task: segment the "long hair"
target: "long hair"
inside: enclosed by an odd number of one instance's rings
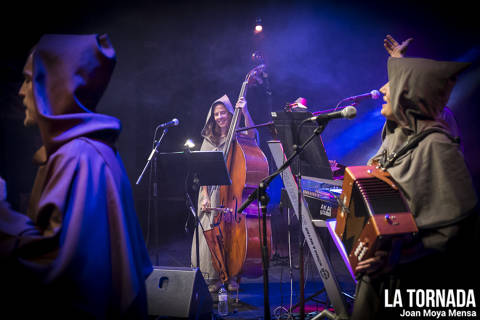
[[[204,136],[209,139],[212,143],[218,146],[220,144],[221,138],[221,130],[218,126],[214,118],[214,113],[215,109],[218,105],[222,105],[227,111],[228,115],[229,125],[230,126],[233,115],[230,113],[223,103],[219,102],[213,106],[212,107],[211,117],[209,118],[204,131]]]

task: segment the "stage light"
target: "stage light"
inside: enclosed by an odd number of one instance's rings
[[[262,22],[261,18],[257,18],[256,21],[255,27],[254,29],[254,33],[257,34],[262,32],[263,30]]]
[[[194,142],[190,139],[187,139],[185,143],[184,142],[184,147],[187,149],[191,149],[195,147],[195,146]]]

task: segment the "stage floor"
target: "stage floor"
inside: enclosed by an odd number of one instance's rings
[[[271,315],[272,319],[289,319],[288,309],[293,306],[290,319],[299,317],[299,307],[295,308],[300,299],[299,284],[298,249],[292,244],[292,278],[290,274],[288,251],[285,256],[275,253],[270,262],[268,285]],[[263,276],[255,279],[242,278],[237,302],[236,292],[229,292],[229,316],[219,317],[217,310],[217,294],[212,294],[213,303],[213,314],[216,319],[263,319],[264,313],[264,287]],[[305,305],[306,319],[311,319],[326,307],[331,308],[323,288],[323,284],[306,246],[305,249]],[[191,238],[186,237],[172,241],[153,250],[149,248],[152,263],[156,266],[185,267],[190,267],[190,258]],[[329,256],[338,281],[343,292],[351,296],[354,295],[355,285],[346,272],[340,265],[339,257],[332,253],[329,249]],[[345,300],[348,305],[353,301],[345,295]],[[312,295],[319,294],[308,300]]]

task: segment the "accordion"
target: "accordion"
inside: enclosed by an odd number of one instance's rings
[[[343,244],[353,271],[359,262],[373,256],[376,250],[399,250],[398,246],[392,247],[392,240],[406,240],[418,232],[414,219],[402,194],[391,178],[388,172],[380,170],[373,166],[355,166],[346,168],[344,178],[336,220],[336,226],[335,231],[341,240]]]

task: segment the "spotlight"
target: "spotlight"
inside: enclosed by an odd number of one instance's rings
[[[195,147],[195,145],[191,139],[187,139],[185,143],[184,144],[185,149],[191,149]]]
[[[261,18],[257,18],[256,21],[255,27],[254,30],[254,34],[257,34],[262,32],[263,30],[262,22]]]

